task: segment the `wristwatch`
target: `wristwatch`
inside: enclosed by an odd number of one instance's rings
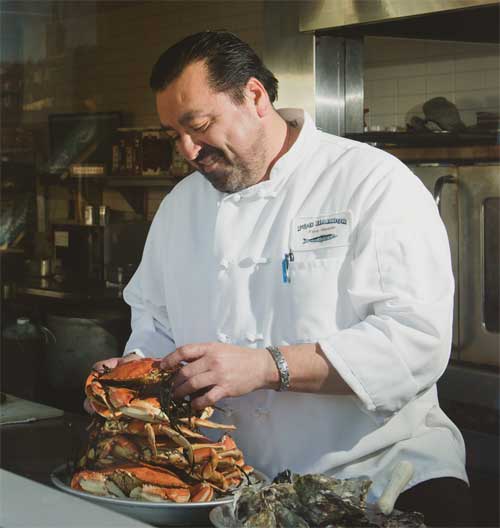
[[[280,381],[280,385],[277,391],[287,391],[290,387],[290,378],[288,364],[285,358],[281,352],[278,347],[272,346],[265,347],[270,353],[277,367],[279,373]]]

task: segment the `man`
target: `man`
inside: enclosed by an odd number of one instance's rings
[[[373,480],[369,499],[375,502],[385,487],[396,463],[405,459],[413,464],[414,474],[398,504],[425,513],[427,525],[457,525],[464,522],[468,493],[463,440],[458,430],[438,406],[436,383],[450,359],[453,283],[447,237],[433,200],[418,179],[395,158],[367,145],[319,132],[308,115],[298,110],[274,110],[278,82],[247,44],[227,32],[204,32],[187,37],[162,54],[150,75],[160,121],[195,170],[163,200],[152,224],[140,266],[123,293],[132,310],[132,331],[123,361],[142,355],[160,357],[165,368],[182,365],[175,384],[177,397],[191,396],[194,408],[217,404],[237,427],[236,440],[249,462],[271,476],[286,468],[299,472],[320,472],[343,478],[367,475]]]

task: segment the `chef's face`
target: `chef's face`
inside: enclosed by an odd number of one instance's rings
[[[265,144],[262,121],[259,117],[256,101],[259,95],[256,91],[260,88],[252,77],[245,88],[245,99],[241,104],[235,103],[228,93],[213,91],[209,86],[205,64],[200,61],[188,65],[181,74],[156,96],[157,109],[162,126],[175,141],[177,150],[193,167],[204,175],[218,191],[233,193],[253,185],[262,179],[266,170]]]

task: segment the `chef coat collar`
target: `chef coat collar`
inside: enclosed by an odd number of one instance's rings
[[[309,143],[313,142],[312,138],[316,130],[315,124],[309,114],[301,109],[286,108],[278,110],[279,115],[289,122],[295,121],[300,129],[299,135],[294,143],[288,151],[282,156],[277,161],[271,170],[269,179],[258,183],[236,193],[227,194],[223,192],[224,198],[228,198],[237,194],[242,198],[250,198],[256,195],[263,197],[274,197],[296,168],[301,159],[303,159],[305,151],[309,149]]]

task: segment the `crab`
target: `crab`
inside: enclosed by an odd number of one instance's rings
[[[235,430],[235,426],[210,421],[214,408],[209,406],[194,414],[188,400],[176,400],[172,398],[171,387],[176,370],[161,370],[159,361],[148,358],[125,363],[102,373],[94,371],[86,378],[85,393],[96,413],[89,432],[89,445],[77,464],[78,470],[72,481],[72,487],[101,495],[121,496],[143,500],[166,500],[180,502],[211,501],[215,494],[224,494],[239,486],[253,469],[244,462],[243,454],[227,431]],[[226,430],[218,442],[211,440],[201,432],[200,428]]]
[[[197,417],[187,412],[186,402],[176,402],[170,398],[170,385],[176,370],[160,370],[160,362],[149,358],[145,358],[121,364],[113,369],[103,373],[92,371],[86,380],[85,389],[86,395],[95,411],[106,419],[117,419],[123,416],[149,422],[171,424],[171,414],[175,409],[176,421],[187,426],[191,429],[198,427],[203,427],[215,429],[236,429],[231,425],[219,424],[208,420],[213,413],[213,407],[206,407]]]
[[[165,469],[142,465],[121,465],[102,470],[83,470],[76,473],[73,477],[70,485],[74,489],[102,496],[128,497],[151,501],[189,502],[191,496],[190,487],[172,472]]]
[[[162,384],[168,384],[177,370],[161,370],[159,361],[148,358],[144,358],[133,361],[123,363],[112,369],[104,372],[92,371],[87,378],[85,385],[85,394],[97,412],[107,409],[113,414],[119,413],[118,408],[127,405],[139,395],[139,388],[144,392]]]
[[[102,468],[115,464],[117,460],[123,460],[131,462],[143,462],[157,466],[168,467],[187,472],[195,480],[210,482],[224,490],[240,483],[243,475],[252,471],[251,466],[245,466],[243,455],[229,435],[224,435],[219,442],[190,444],[190,458],[186,457],[182,448],[169,438],[158,437],[152,447],[148,438],[140,436],[135,437],[123,434],[116,434],[109,436],[102,436],[96,435],[95,441],[91,444],[86,453],[80,460],[79,467],[94,466],[98,468]]]

